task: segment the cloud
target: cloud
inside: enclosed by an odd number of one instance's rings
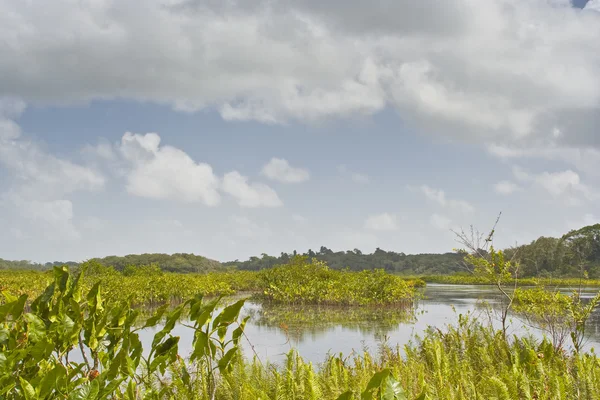
[[[270,237],[272,233],[269,225],[265,223],[261,224],[255,222],[245,216],[234,215],[229,218],[230,227],[234,235],[240,238],[258,240]]]
[[[519,186],[513,182],[508,181],[504,180],[506,181],[501,181],[495,184],[494,185],[494,191],[499,194],[505,195],[509,195],[521,189],[520,188]]]
[[[429,220],[431,225],[440,230],[449,230],[452,224],[452,220],[442,215],[435,213],[431,215]]]
[[[432,188],[426,185],[422,185],[417,188],[409,187],[409,189],[415,191],[415,190],[419,191],[424,194],[426,198],[433,202],[438,204],[443,207],[451,209],[465,213],[470,213],[474,211],[474,207],[466,201],[462,200],[448,199],[444,191],[440,189]]]
[[[281,207],[283,204],[275,191],[267,185],[260,183],[248,183],[248,178],[235,171],[225,174],[223,181],[223,190],[238,200],[238,204],[242,207],[247,207],[251,208],[260,207]]]
[[[513,166],[513,173],[517,180],[541,188],[555,198],[561,199],[568,205],[576,206],[581,204],[585,201],[593,201],[600,198],[600,193],[582,182],[579,174],[571,170],[552,172],[545,171],[541,173],[531,173],[517,166]]]
[[[262,169],[261,174],[272,180],[288,183],[298,183],[307,181],[310,177],[308,170],[301,168],[295,168],[290,165],[287,160],[278,158],[272,158]]]
[[[297,1],[217,2],[188,0],[149,0],[139,4],[101,0],[74,8],[69,0],[38,4],[4,0],[0,2],[0,35],[5,39],[0,46],[0,86],[6,94],[29,102],[59,104],[88,102],[94,99],[124,98],[170,105],[184,113],[207,108],[217,109],[225,119],[285,123],[290,120],[309,121],[323,118],[373,114],[387,107],[395,107],[408,123],[422,130],[471,139],[503,138],[507,140],[551,136],[555,126],[561,129],[565,143],[593,143],[600,99],[599,53],[600,19],[598,1],[589,1],[584,10],[573,8],[568,1],[462,0],[407,2],[380,1],[366,5],[357,0],[322,2],[310,0]]]
[[[351,171],[345,164],[341,164],[337,166],[337,169],[340,174],[344,176],[348,176],[349,175],[351,180],[356,183],[361,184],[366,184],[370,183],[370,178],[367,174]]]
[[[488,145],[487,149],[490,154],[503,160],[508,160],[523,159],[527,160],[532,159],[538,159],[563,162],[574,167],[579,170],[595,177],[600,177],[600,150],[590,147],[580,148],[565,146],[561,146],[551,142],[542,144],[529,145],[521,147],[500,145],[495,143]]]
[[[106,178],[96,170],[53,155],[48,153],[36,142],[23,135],[20,127],[12,118],[17,118],[24,109],[24,103],[0,98],[0,167],[4,167],[9,173],[7,190],[0,194],[0,202],[2,210],[10,218],[13,232],[18,232],[17,238],[21,239],[34,238],[48,240],[73,240],[81,237],[73,222],[74,215],[72,202],[68,197],[75,192],[96,192],[104,189]]]
[[[365,222],[365,228],[368,229],[378,231],[394,231],[398,229],[397,220],[396,215],[388,213],[384,213],[380,214],[374,215],[368,217]]]
[[[182,150],[169,146],[160,146],[161,138],[157,133],[137,134],[127,132],[123,137],[118,148],[124,159],[130,163],[131,168],[127,175],[127,191],[131,194],[142,197],[173,200],[185,202],[200,202],[208,206],[214,206],[220,203],[220,195],[218,191],[219,183],[218,177],[214,174],[211,166],[204,163],[197,163]]]

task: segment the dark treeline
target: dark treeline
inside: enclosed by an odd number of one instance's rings
[[[377,249],[373,254],[365,254],[358,250],[335,252],[323,246],[318,251],[308,250],[304,255],[326,262],[331,268],[338,269],[346,268],[356,271],[368,269],[383,269],[389,272],[418,275],[448,274],[465,271],[462,262],[464,256],[458,253],[432,254],[422,254],[410,255]],[[223,264],[242,270],[259,270],[290,262],[291,258],[299,253],[294,252],[290,254],[283,253],[278,257],[270,256],[263,253],[261,257],[252,257],[246,261],[238,261],[228,262]]]
[[[126,266],[137,266],[156,265],[163,271],[184,273],[201,272],[209,272],[224,269],[220,262],[198,255],[183,253],[170,254],[152,253],[147,254],[118,256],[109,256],[102,258],[97,258],[91,259],[107,266],[111,266],[120,271],[124,270]],[[0,259],[0,269],[16,269],[45,270],[57,265],[79,266],[81,263],[72,262],[33,263],[29,261],[8,261]]]
[[[559,238],[547,237],[541,237],[526,245],[507,250],[506,254],[518,261],[520,265],[519,272],[520,276],[536,276],[540,277],[561,276],[588,276],[592,278],[600,278],[600,224],[595,224],[571,231]]]
[[[592,278],[600,278],[600,223],[571,231],[559,238],[541,237],[528,244],[504,250],[507,256],[520,263],[519,277],[577,277],[586,275]],[[368,269],[383,269],[389,272],[410,275],[428,275],[468,273],[461,253],[453,252],[442,254],[416,254],[412,255],[379,249],[370,254],[363,253],[358,249],[334,252],[323,245],[318,251],[308,250],[304,255],[326,262],[331,268],[338,269],[346,268],[356,271]],[[93,260],[121,271],[127,266],[155,265],[164,271],[185,273],[198,272],[207,272],[225,269],[259,270],[287,263],[298,253],[281,253],[278,257],[265,254],[245,261],[234,261],[223,263],[193,254],[179,253],[170,255],[158,253],[121,256],[110,256]],[[0,258],[0,269],[49,269],[56,265],[80,265],[74,262],[33,263],[29,261],[7,261]]]
[[[520,264],[518,275],[524,277],[575,277],[587,275],[592,278],[600,278],[600,223],[571,231],[560,238],[541,237],[528,244],[504,250],[507,256]],[[430,275],[464,273],[470,273],[466,267],[461,253],[429,254],[419,254],[411,255],[378,249],[370,254],[366,254],[357,249],[350,251],[333,251],[323,246],[317,252],[310,250],[303,254],[326,262],[330,267],[338,269],[347,268],[354,270],[381,268],[389,272],[411,275]],[[234,261],[223,264],[243,270],[259,270],[287,263],[297,252],[283,253],[278,257],[268,255],[263,253],[261,257],[252,257],[246,261]]]

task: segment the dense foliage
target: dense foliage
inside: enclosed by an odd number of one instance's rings
[[[162,270],[168,272],[193,273],[220,271],[225,269],[220,262],[198,255],[183,253],[168,254],[154,253],[120,256],[110,256],[102,258],[95,258],[91,260],[107,266],[111,266],[120,272],[128,266],[135,266],[156,265]],[[71,267],[77,267],[86,263],[68,262],[60,262],[34,263],[26,260],[18,261],[9,261],[0,259],[0,270],[4,269],[21,270],[49,270],[56,266],[60,266],[67,265]]]
[[[86,271],[81,284],[86,290],[101,281],[104,298],[111,303],[128,299],[135,304],[154,305],[172,302],[177,303],[198,293],[202,293],[208,296],[229,295],[241,292],[251,292],[260,294],[271,301],[292,304],[369,305],[378,305],[404,303],[411,303],[415,294],[414,287],[424,284],[421,280],[407,280],[388,274],[381,270],[357,272],[339,271],[328,268],[324,263],[316,261],[310,262],[305,258],[297,257],[286,265],[258,272],[246,271],[214,272],[199,274],[183,274],[163,272],[157,265],[129,266],[120,271],[95,261],[86,262],[79,268]],[[25,294],[31,298],[39,295],[53,279],[52,271],[0,271],[0,291],[8,291],[19,296]]]
[[[217,272],[202,274],[187,274],[165,273],[155,266],[127,267],[122,272],[95,262],[88,262],[81,266],[86,272],[81,284],[85,290],[100,282],[103,297],[111,304],[129,299],[134,304],[152,305],[173,302],[177,303],[198,293],[202,293],[208,296],[233,294],[240,291],[256,291],[261,289],[260,281],[256,273],[240,271],[236,272]],[[39,295],[53,279],[52,271],[41,272],[37,271],[0,271],[0,291],[8,291],[19,296],[25,294],[32,298]]]
[[[541,237],[529,244],[518,247],[506,252],[521,264],[521,276],[587,276],[600,279],[600,223],[584,227],[580,229],[571,231],[559,238]]]
[[[581,277],[583,272],[589,277],[600,278],[600,224],[571,231],[560,238],[541,237],[529,244],[504,250],[506,257],[520,263],[519,277]],[[323,246],[316,252],[309,249],[304,255],[325,262],[333,269],[348,269],[358,271],[368,269],[383,269],[389,272],[407,275],[423,276],[457,274],[465,273],[464,255],[459,252],[440,254],[419,254],[411,255],[378,249],[371,254],[364,254],[359,250],[335,252]],[[229,266],[234,266],[242,270],[261,270],[287,263],[298,254],[282,253],[278,258],[263,253],[261,257],[252,257],[246,261],[235,261],[223,264]]]
[[[239,320],[243,299],[219,310],[219,298],[207,302],[199,294],[170,311],[163,307],[145,321],[138,323],[139,313],[128,301],[109,307],[103,301],[99,284],[85,291],[82,276],[71,276],[66,269],[56,268],[53,281],[27,310],[27,298],[5,294],[4,304],[0,308],[0,397],[7,399],[181,399],[218,400],[291,399],[360,400],[491,399],[594,399],[600,391],[600,361],[595,354],[568,353],[556,348],[549,342],[523,338],[505,338],[502,333],[464,316],[460,317],[458,325],[445,330],[428,329],[421,338],[401,350],[383,346],[378,356],[367,352],[349,357],[331,355],[319,368],[305,361],[292,350],[282,365],[263,364],[258,358],[248,360],[242,357],[240,347],[246,320]],[[189,354],[179,355],[180,337],[172,334],[177,322],[194,331]],[[152,342],[148,348],[143,347],[139,334],[141,329],[154,330]],[[179,321],[185,310],[186,319]]]
[[[167,307],[161,308],[140,327],[136,323],[139,313],[128,300],[107,307],[99,290],[100,281],[88,290],[83,289],[82,273],[73,278],[65,267],[54,269],[54,280],[30,306],[30,312],[26,309],[27,295],[17,297],[4,292],[4,303],[0,308],[0,397],[4,399],[104,399],[123,398],[132,399],[196,398],[211,398],[216,390],[218,374],[226,374],[241,353],[238,345],[246,321],[238,322],[238,315],[243,304],[243,300],[226,307],[217,315],[216,309],[219,299],[207,302],[199,294],[170,311],[161,323]],[[190,326],[195,331],[190,358],[182,359],[178,354],[179,337],[170,334],[186,307]],[[151,347],[144,351],[138,331],[156,326],[160,321],[161,327],[154,335]],[[176,369],[182,376],[177,382],[169,377]]]
[[[222,269],[221,263],[198,255],[182,253],[176,253],[171,255],[155,253],[148,253],[148,254],[117,256],[110,256],[93,260],[102,264],[114,267],[118,272],[129,266],[140,266],[153,264],[159,266],[162,271],[172,272],[189,273],[193,272],[197,273],[202,272],[216,271]]]
[[[93,260],[102,264],[111,266],[120,271],[129,265],[140,266],[152,264],[157,265],[162,271],[189,273],[206,272],[233,269],[257,271],[288,263],[296,256],[302,255],[325,262],[331,269],[348,269],[354,271],[373,269],[382,269],[390,273],[419,276],[430,276],[460,274],[465,273],[464,255],[459,252],[451,252],[443,254],[417,254],[411,255],[400,252],[386,251],[378,248],[371,254],[364,254],[358,249],[336,252],[323,246],[318,251],[308,250],[305,254],[291,253],[282,253],[277,257],[265,254],[243,261],[239,260],[223,263],[193,254],[148,254],[106,257]],[[506,257],[520,263],[519,277],[549,278],[586,276],[600,279],[600,223],[571,231],[560,238],[541,237],[528,244],[504,250]],[[43,264],[26,261],[9,261],[0,259],[0,270],[5,269],[50,269],[54,266],[61,265],[80,266],[77,262],[51,262]]]
[[[288,264],[261,271],[260,275],[265,287],[263,294],[266,298],[273,302],[288,304],[316,304],[339,305],[376,305],[405,304],[412,303],[415,296],[414,282],[405,280],[397,276],[390,275],[381,270],[354,272],[335,270],[328,267],[324,262],[314,259],[310,262],[306,257],[296,256]]]
[[[354,271],[359,271],[371,269],[382,269],[388,272],[394,272],[406,274],[444,274],[462,271],[461,263],[464,256],[457,253],[435,254],[423,254],[411,255],[378,249],[372,254],[364,254],[359,250],[334,252],[326,247],[321,247],[318,253],[310,250],[301,255],[327,263],[333,269],[348,269]],[[252,257],[246,261],[235,261],[223,264],[227,266],[235,267],[241,270],[259,270],[271,268],[277,265],[286,264],[299,255],[295,252],[291,254],[283,253],[278,257],[271,256],[264,254],[260,257]]]

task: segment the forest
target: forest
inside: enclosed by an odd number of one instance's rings
[[[165,272],[196,273],[235,270],[257,271],[288,263],[297,255],[303,255],[324,262],[333,269],[348,269],[352,271],[379,269],[392,273],[415,276],[469,274],[469,270],[464,261],[464,255],[458,251],[441,254],[406,254],[402,252],[387,251],[378,248],[372,253],[363,253],[358,249],[337,252],[323,246],[317,251],[309,250],[303,254],[295,251],[274,256],[263,253],[260,257],[254,256],[245,261],[236,260],[222,263],[199,255],[180,253],[170,255],[155,253],[97,258],[91,260],[114,267],[117,271],[121,271],[127,266],[155,265]],[[540,237],[530,243],[504,250],[507,257],[519,263],[520,267],[518,273],[522,277],[571,277],[586,276],[592,278],[600,278],[600,223],[568,232],[560,238],[548,237]],[[9,261],[0,259],[0,269],[46,270],[59,265],[79,266],[78,262],[49,262],[44,264],[25,261]]]
[[[523,277],[564,277],[586,275],[592,278],[600,278],[600,223],[570,231],[560,238],[540,237],[530,243],[504,250],[507,257],[520,264],[518,274]],[[400,252],[387,251],[377,248],[372,254],[366,254],[357,249],[335,252],[323,246],[318,251],[308,250],[304,255],[326,262],[331,268],[338,269],[346,268],[356,271],[367,269],[383,269],[389,272],[416,276],[429,275],[466,274],[471,273],[464,261],[464,256],[460,251],[441,254],[418,254],[410,255]],[[242,270],[259,270],[287,263],[297,252],[291,254],[283,253],[277,258],[263,253],[261,257],[252,257],[246,261],[234,261],[223,264]]]

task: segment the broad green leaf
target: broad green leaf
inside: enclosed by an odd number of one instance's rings
[[[39,397],[43,398],[47,398],[52,392],[56,388],[62,388],[64,383],[66,383],[66,371],[63,366],[57,365],[51,370],[45,374],[40,383],[38,388],[38,393]]]
[[[352,400],[353,396],[353,395],[352,391],[347,391],[338,396],[336,400]]]
[[[216,317],[213,323],[213,328],[232,323],[238,317],[239,313],[245,302],[245,299],[242,299],[231,305],[224,308],[222,312]]]
[[[153,316],[149,318],[148,319],[144,325],[143,328],[151,327],[156,325],[161,319],[167,309],[169,305],[168,304],[164,304],[164,305],[158,308]]]
[[[98,399],[100,389],[98,380],[94,380],[87,384],[81,387],[77,390],[72,393],[69,399],[74,400],[93,400]]]
[[[231,362],[238,352],[240,350],[236,347],[234,347],[227,351],[223,356],[218,362],[218,367],[221,373],[224,373],[228,368],[229,367]]]
[[[180,339],[178,336],[174,336],[176,337],[171,337],[166,340],[161,344],[157,346],[155,352],[156,356],[160,356],[165,354],[171,350],[172,348],[176,347]]]
[[[372,391],[381,387],[387,377],[390,375],[391,371],[388,369],[384,369],[378,372],[373,375],[368,384],[367,387],[361,396],[361,400],[370,400],[373,398]]]
[[[127,389],[127,398],[130,400],[136,400],[136,384],[134,380],[132,379],[131,379],[128,384]]]
[[[28,296],[24,294],[23,296],[22,294],[14,305],[12,311],[11,309],[11,313],[14,319],[18,319],[22,314],[24,310],[26,301]]]
[[[37,316],[31,313],[24,314],[24,318],[27,323],[27,327],[30,340],[35,343],[41,340],[45,337],[46,333],[46,327],[43,321]]]
[[[195,360],[203,357],[208,354],[210,350],[209,347],[209,340],[208,336],[205,332],[201,331],[196,331],[195,338],[193,345],[194,345],[194,349],[191,356],[191,360]]]
[[[21,377],[19,377],[19,380],[21,388],[23,392],[24,398],[27,400],[33,400],[37,398],[35,391],[33,387],[28,381]]]
[[[407,400],[406,394],[401,386],[397,380],[390,373],[384,381],[382,387],[382,393],[381,400]]]

